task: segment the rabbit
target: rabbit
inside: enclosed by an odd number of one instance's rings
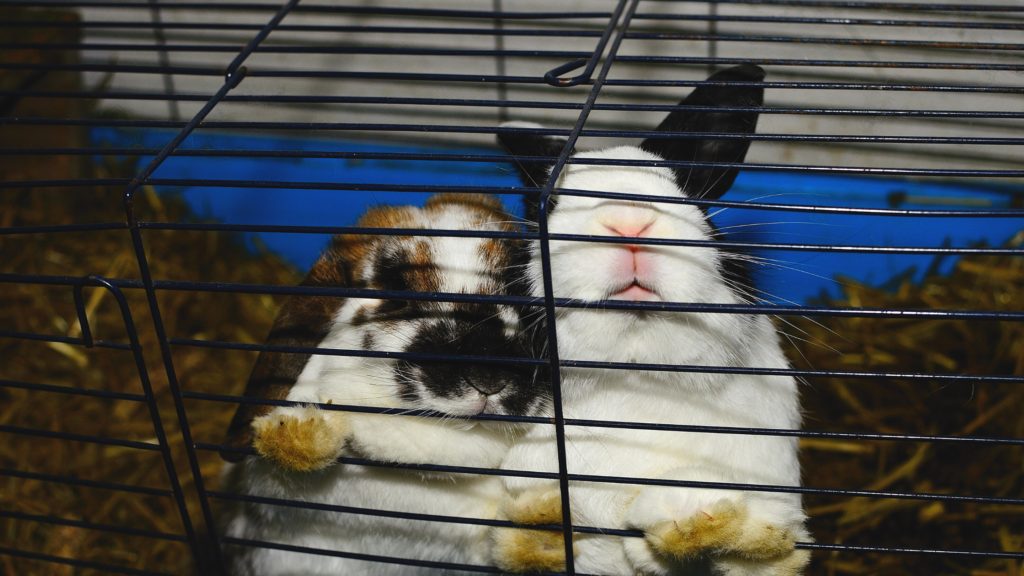
[[[703,574],[777,576],[802,574],[810,553],[793,545],[809,539],[800,494],[575,481],[570,483],[571,522],[577,526],[643,531],[643,538],[576,533],[573,544],[575,569],[581,573],[613,575]],[[639,145],[572,153],[574,159],[623,159],[649,162],[642,166],[567,164],[555,183],[558,189],[612,192],[649,196],[651,202],[582,197],[555,193],[549,197],[547,223],[549,233],[709,241],[720,237],[703,210],[694,205],[657,203],[659,197],[718,199],[735,181],[737,167],[664,167],[660,161],[742,163],[749,146],[749,139],[651,138]],[[562,403],[565,418],[712,426],[798,429],[801,420],[796,380],[788,376],[567,368],[561,370]],[[771,319],[760,314],[604,310],[587,307],[556,310],[558,356],[573,360],[778,369],[789,368]],[[568,473],[682,481],[800,486],[798,446],[794,437],[701,433],[566,426],[565,437]],[[609,300],[727,304],[752,304],[754,292],[746,268],[748,257],[716,247],[683,247],[550,240],[550,259],[554,296],[592,301]],[[492,528],[494,564],[509,572],[565,570],[563,533],[522,528]],[[508,477],[499,516],[520,525],[561,523],[561,494],[554,480]],[[680,106],[751,108],[763,105],[763,69],[747,65],[719,71],[708,82],[742,82],[743,86],[698,86]],[[664,132],[752,134],[759,114],[748,111],[693,111],[672,111],[656,130]],[[516,441],[501,465],[503,469],[557,472],[554,426],[537,424]],[[523,132],[503,132],[497,137],[513,157],[557,157],[567,141]],[[517,166],[525,186],[536,187],[546,184],[553,165],[535,162]],[[534,296],[544,294],[539,243],[533,241],[526,273]],[[528,221],[539,218],[537,194],[528,198]],[[540,127],[516,121],[507,127]]]
[[[482,414],[528,415],[542,410],[548,389],[530,365],[459,363],[262,352],[252,373],[245,395],[307,403],[289,407],[240,407],[228,431],[227,446],[254,446],[259,456],[240,456],[227,450],[223,480],[231,491],[244,495],[416,513],[494,519],[503,490],[497,476],[433,473],[335,463],[339,456],[398,463],[497,468],[517,430],[508,424],[458,418]],[[267,344],[355,350],[528,358],[533,348],[524,338],[519,311],[508,305],[300,296],[287,300],[275,321]],[[348,235],[335,237],[332,246],[313,266],[302,285],[479,294],[516,294],[516,285],[510,281],[516,255],[512,241],[477,238]],[[232,501],[220,520],[223,536],[353,553],[468,564],[486,564],[489,560],[487,530],[483,525],[446,524]],[[430,198],[423,208],[409,206],[372,208],[357,224],[363,227],[515,232],[516,226],[492,195],[442,194]],[[426,570],[401,565],[228,544],[224,549],[230,573],[237,576],[426,574]],[[312,404],[333,404],[427,410],[453,415],[445,419],[326,410]]]

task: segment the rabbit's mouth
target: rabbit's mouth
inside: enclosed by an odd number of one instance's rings
[[[630,285],[609,295],[607,299],[611,300],[644,301],[660,301],[662,297],[655,291],[642,285],[635,280]]]
[[[457,416],[469,417],[483,415],[503,414],[499,399],[494,395],[487,395],[476,393],[466,395],[461,397],[440,402],[428,402],[426,409],[433,410]]]
[[[500,414],[501,412],[500,408],[497,406],[497,402],[492,397],[486,397],[477,414],[478,415]]]

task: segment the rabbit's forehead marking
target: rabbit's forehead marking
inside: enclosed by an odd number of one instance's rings
[[[429,240],[424,238],[396,237],[385,237],[380,241],[382,245],[366,270],[368,283],[375,289],[426,292],[438,291],[441,286],[441,280],[435,255]]]
[[[433,247],[440,278],[439,288],[441,292],[476,294],[496,294],[502,288],[497,280],[500,274],[500,269],[495,267],[501,262],[487,259],[483,253],[483,242],[476,238],[433,238]]]
[[[377,345],[375,336],[372,332],[367,331],[363,333],[362,340],[362,348],[366,350],[375,350]]]
[[[379,247],[382,239],[387,237],[353,234],[335,236],[331,251],[339,261],[346,263],[348,267],[352,268],[357,279],[365,281],[369,279],[367,265],[369,260],[373,258]],[[417,221],[415,208],[406,206],[380,206],[368,208],[367,212],[357,221],[356,227],[367,228],[423,228]]]
[[[438,292],[492,294],[500,293],[502,272],[511,260],[511,248],[503,243],[485,242],[480,239],[435,237],[414,238],[406,237],[391,237],[382,240],[374,256],[365,262],[360,275],[368,286],[375,289],[423,292]]]

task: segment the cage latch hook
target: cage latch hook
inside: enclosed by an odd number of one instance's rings
[[[584,73],[578,76],[570,78],[559,78],[558,76],[578,69],[588,64],[588,59],[581,58],[562,65],[545,73],[544,78],[545,82],[556,87],[563,87],[574,86],[589,81],[593,72],[593,66],[588,66]]]
[[[73,292],[74,298],[74,302],[79,321],[81,334],[84,344],[86,348],[94,348],[94,343],[83,298],[83,288],[87,285],[94,286],[99,285],[97,278],[91,275],[82,278],[75,284]]]

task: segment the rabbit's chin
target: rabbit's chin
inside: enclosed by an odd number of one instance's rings
[[[662,301],[661,296],[655,291],[646,287],[636,281],[625,288],[614,292],[607,297],[608,300],[637,301]]]
[[[557,318],[559,354],[567,360],[603,361],[635,363],[728,366],[738,365],[749,344],[736,335],[749,333],[752,320],[749,316],[655,311],[627,311],[600,309],[560,309]]]

